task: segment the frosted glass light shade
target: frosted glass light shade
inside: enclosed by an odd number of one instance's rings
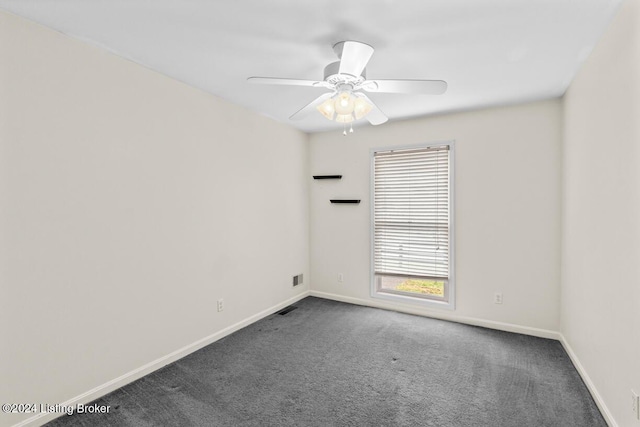
[[[354,119],[353,114],[340,114],[336,115],[335,121],[341,123],[350,123],[354,121]]]
[[[335,102],[333,98],[329,98],[317,107],[317,110],[325,117],[329,120],[333,120],[335,112],[335,106],[334,104]]]
[[[372,106],[367,101],[362,98],[357,98],[354,103],[354,112],[356,119],[359,119],[365,116],[372,110]]]
[[[354,100],[350,93],[345,91],[340,93],[335,100],[335,112],[339,115],[347,115],[351,114],[354,110],[355,104]]]

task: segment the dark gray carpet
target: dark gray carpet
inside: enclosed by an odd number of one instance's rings
[[[295,304],[299,308],[283,316],[274,314],[94,402],[112,406],[107,415],[79,414],[61,417],[47,425],[56,426],[426,426],[586,427],[607,425],[559,342],[309,297]]]

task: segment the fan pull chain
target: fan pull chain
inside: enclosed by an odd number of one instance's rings
[[[343,122],[343,136],[347,136],[346,123],[347,122]],[[350,126],[349,133],[354,133],[353,124],[353,122],[350,122]],[[355,116],[354,119],[355,121]]]

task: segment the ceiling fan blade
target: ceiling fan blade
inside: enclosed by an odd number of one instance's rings
[[[367,80],[361,85],[362,89],[369,92],[392,93],[403,93],[426,94],[438,95],[446,92],[448,86],[446,82],[441,80]]]
[[[360,77],[362,73],[374,52],[374,48],[364,43],[353,41],[338,42],[334,47],[334,49],[340,58],[339,74],[344,74],[356,77]]]
[[[305,106],[289,117],[290,120],[299,120],[303,118],[316,109],[316,107],[323,103],[327,99],[328,99],[336,93],[334,92],[329,92],[320,96]]]
[[[318,81],[295,79],[283,78],[261,77],[250,77],[246,80],[250,83],[259,84],[284,85],[304,86],[315,87],[326,87],[326,82],[322,81]]]
[[[372,125],[379,125],[384,123],[388,121],[388,117],[381,111],[373,101],[363,93],[359,92],[354,92],[354,96],[355,95],[362,98],[369,103],[372,107],[371,111],[363,118],[367,119]]]

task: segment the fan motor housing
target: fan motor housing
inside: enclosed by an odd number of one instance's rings
[[[361,76],[357,77],[345,74],[339,74],[340,60],[335,62],[331,63],[324,68],[324,81],[333,85],[342,84],[349,84],[353,86],[360,84],[366,80],[366,68],[362,70]]]

